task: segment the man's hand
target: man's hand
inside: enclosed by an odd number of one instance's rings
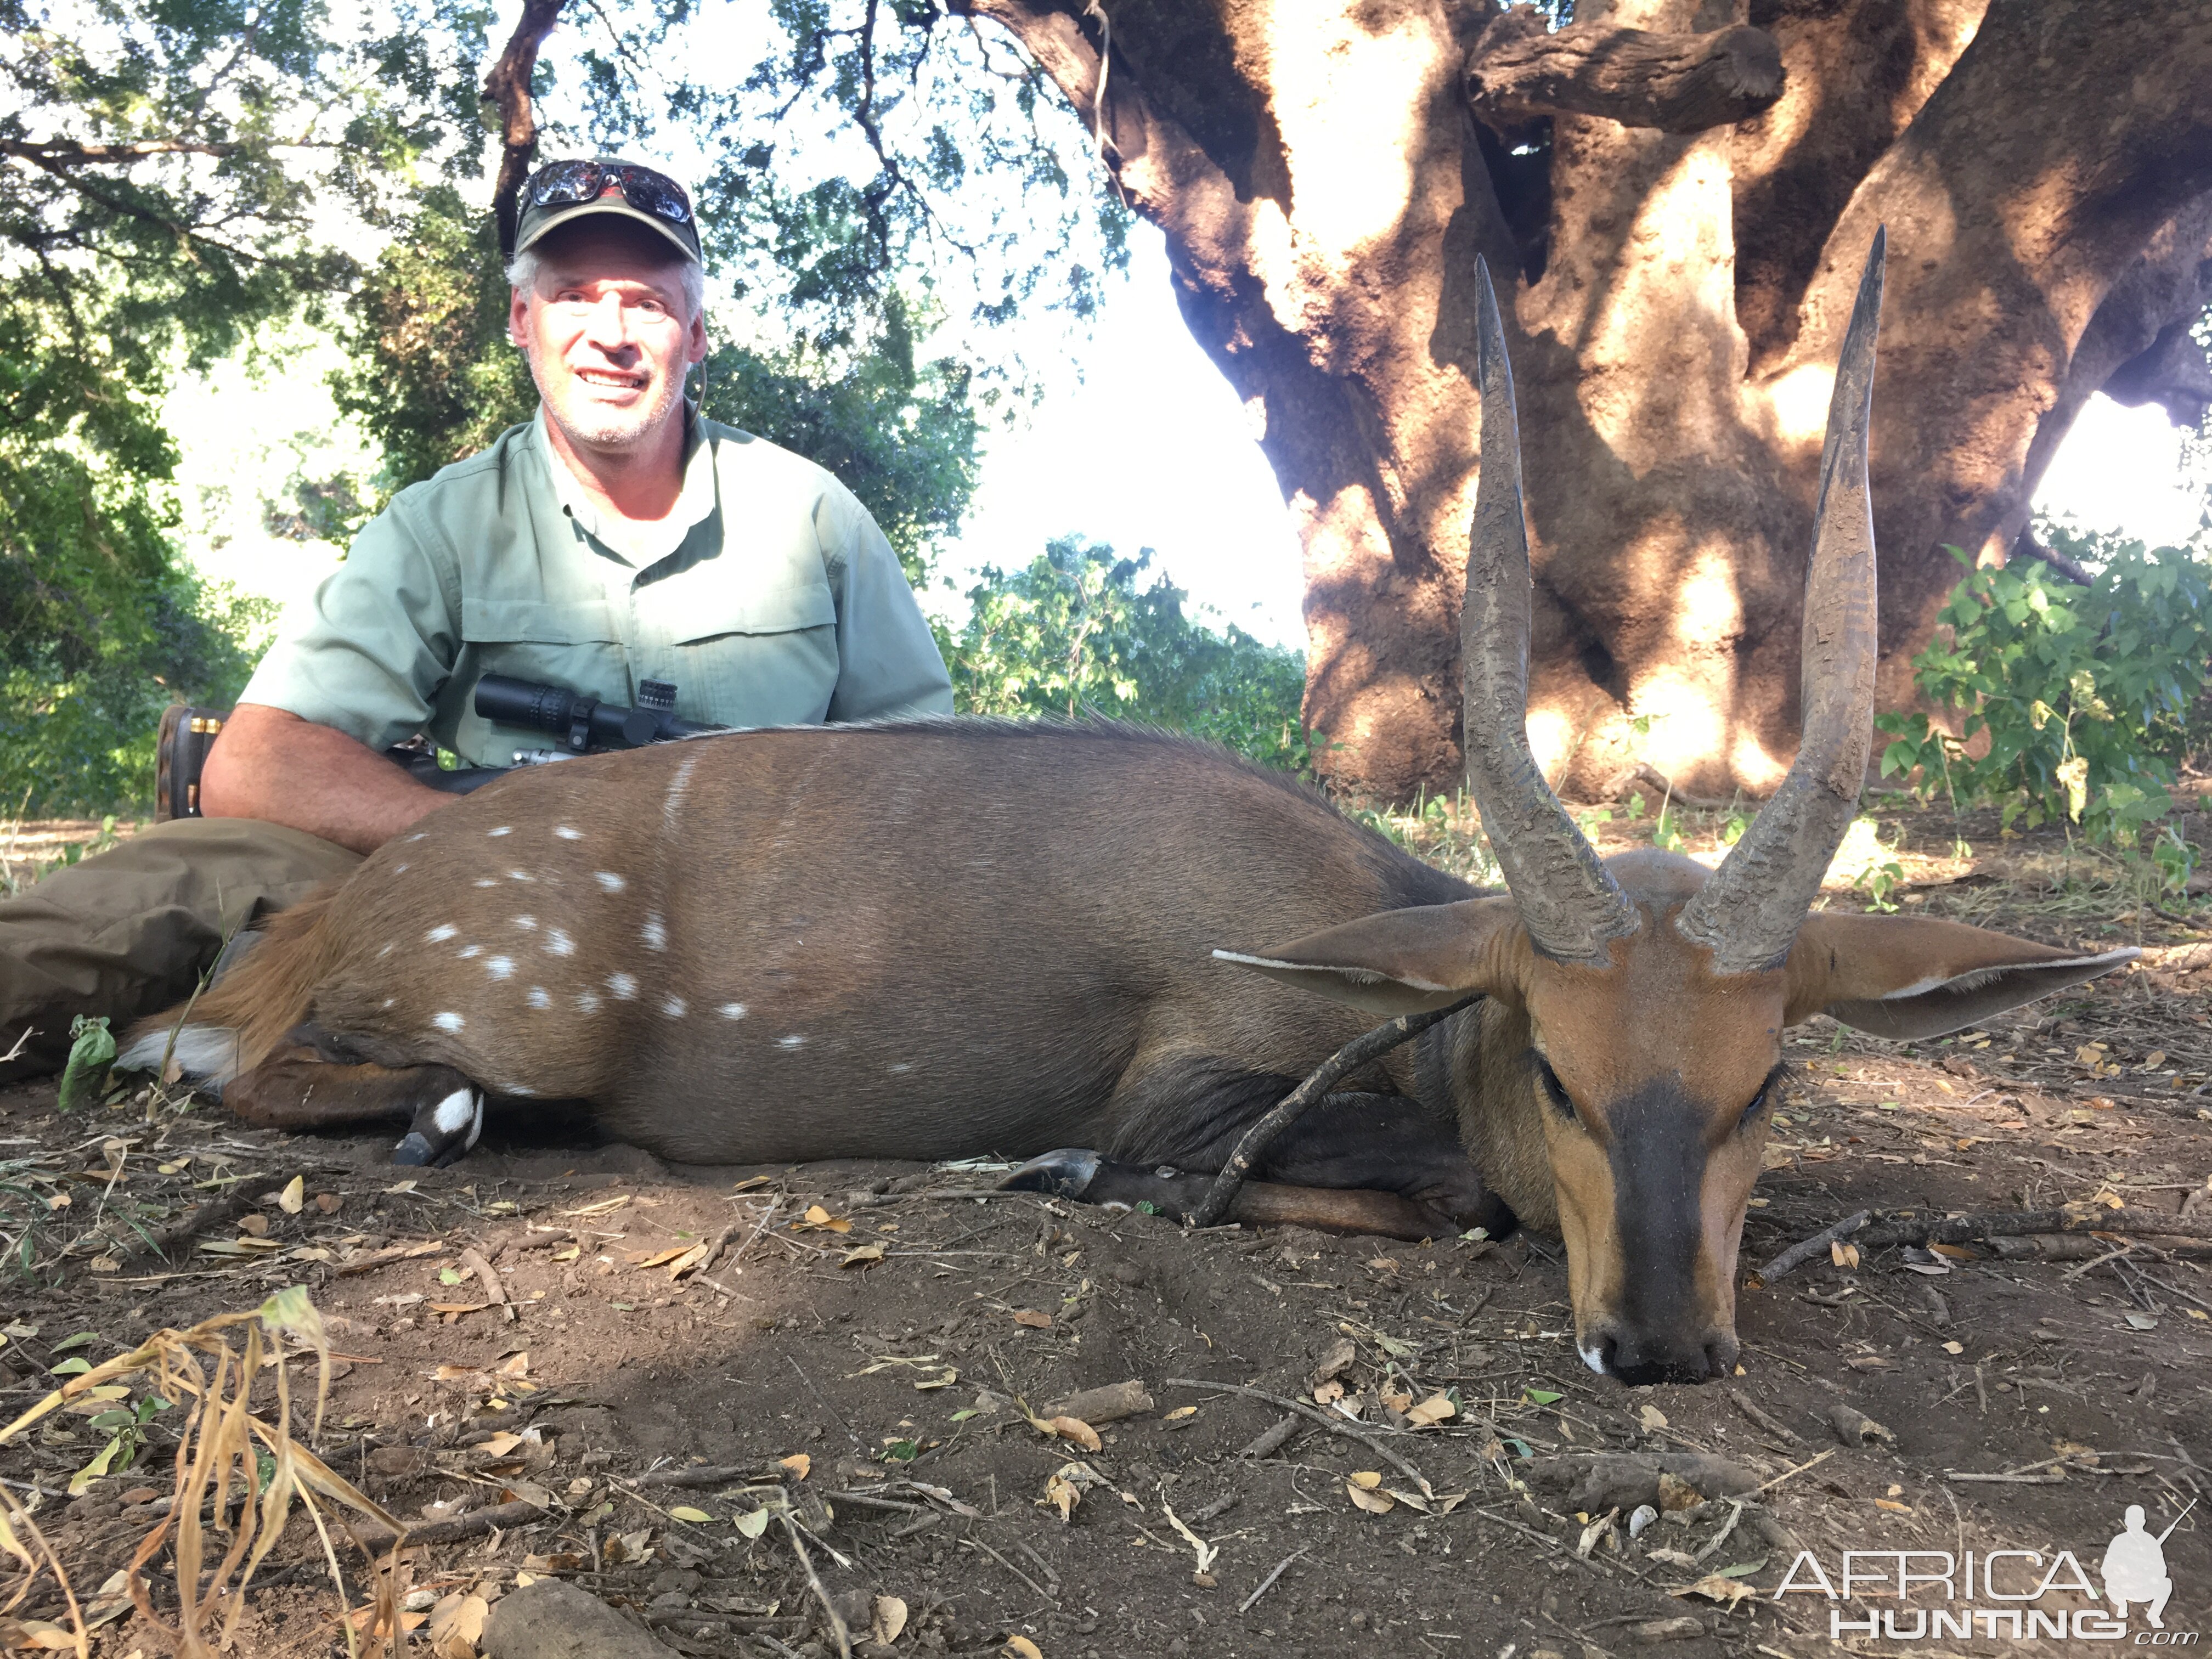
[[[363,854],[369,853],[428,812],[459,798],[419,784],[401,767],[344,734],[274,707],[243,702],[232,713],[207,756],[200,783],[200,811],[208,817],[252,817],[296,828]]]

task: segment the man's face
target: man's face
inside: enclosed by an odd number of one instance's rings
[[[586,225],[550,235],[539,246],[539,268],[531,291],[511,294],[510,338],[525,351],[550,417],[578,447],[617,451],[632,449],[656,433],[677,406],[687,368],[707,355],[704,319],[688,315],[679,264],[648,245],[649,235]]]

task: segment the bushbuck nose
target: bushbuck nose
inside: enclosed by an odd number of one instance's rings
[[[1638,1329],[1621,1321],[1609,1320],[1597,1324],[1583,1352],[1585,1361],[1595,1369],[1633,1387],[1662,1383],[1700,1383],[1731,1373],[1740,1348],[1733,1333],[1715,1326],[1698,1334],[1668,1329]]]

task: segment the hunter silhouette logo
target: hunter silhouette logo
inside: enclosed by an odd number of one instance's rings
[[[1771,1596],[1815,1593],[1829,1601],[1829,1634],[1902,1643],[1959,1638],[2122,1642],[2142,1648],[2194,1647],[2203,1632],[2166,1630],[2163,1615],[2175,1587],[2166,1564],[2164,1544],[2197,1504],[2192,1498],[2159,1534],[2147,1530],[2145,1508],[2131,1504],[2101,1558],[2101,1592],[2074,1552],[2002,1547],[1957,1553],[1933,1550],[1844,1550],[1833,1576],[1812,1550],[1801,1551]],[[2049,1607],[2046,1597],[2069,1591],[2088,1605]],[[2130,1607],[2140,1608],[2148,1627],[2130,1630]]]
[[[2112,1539],[2102,1560],[2101,1575],[2115,1619],[2125,1619],[2130,1603],[2143,1603],[2149,1625],[2155,1629],[2164,1629],[2162,1613],[2173,1589],[2163,1557],[2163,1543],[2197,1502],[2194,1498],[2160,1534],[2154,1535],[2145,1531],[2145,1511],[2141,1505],[2129,1505],[2124,1516],[2124,1530]]]

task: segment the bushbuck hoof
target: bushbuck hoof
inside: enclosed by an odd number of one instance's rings
[[[999,1184],[1001,1190],[1040,1192],[1070,1199],[1083,1199],[1104,1162],[1095,1151],[1066,1147],[1038,1156],[1008,1174]]]
[[[397,1165],[445,1167],[457,1161],[477,1145],[483,1121],[483,1097],[480,1091],[465,1085],[418,1108],[408,1133],[396,1146],[391,1161]]]

